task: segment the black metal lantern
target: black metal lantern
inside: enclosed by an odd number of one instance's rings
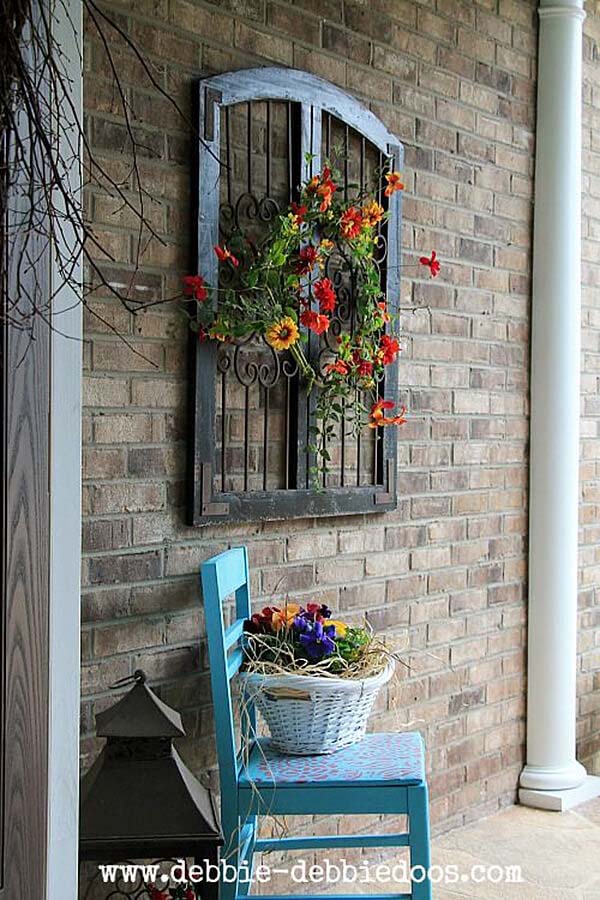
[[[212,795],[188,769],[173,746],[173,739],[185,735],[180,714],[165,704],[148,686],[145,674],[137,669],[132,679],[135,683],[131,690],[112,707],[96,716],[96,735],[107,738],[106,745],[84,778],[81,791],[80,834],[80,859],[109,863],[137,859],[192,859],[195,866],[203,866],[205,861],[218,867],[219,849],[223,842]],[[198,887],[202,898],[217,898],[218,884],[199,879]]]

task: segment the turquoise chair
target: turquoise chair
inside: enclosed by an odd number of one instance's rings
[[[243,662],[242,640],[244,620],[250,618],[249,567],[246,547],[227,550],[201,565],[201,570],[220,775],[222,827],[225,841],[223,855],[228,863],[239,867],[245,860],[250,867],[253,853],[305,849],[409,846],[411,867],[416,867],[417,877],[412,884],[412,894],[370,894],[370,898],[431,900],[428,798],[422,741],[419,733],[368,734],[361,742],[330,755],[286,756],[272,749],[267,738],[255,739],[255,713],[253,708],[242,716],[241,747],[236,739],[231,683]],[[407,814],[409,826],[408,833],[310,836],[263,839],[257,838],[257,817],[261,815],[335,815],[339,814]],[[221,900],[235,900],[249,893],[249,881],[247,877],[235,883],[220,883]],[[223,617],[224,601],[235,593],[235,618],[226,628]],[[295,895],[267,895],[278,899],[306,895],[307,884],[299,884]],[[350,893],[345,895],[323,895],[324,900],[354,896]],[[321,899],[313,893],[309,900]]]

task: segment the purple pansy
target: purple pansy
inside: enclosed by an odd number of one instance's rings
[[[309,627],[307,632],[300,634],[299,641],[305,650],[310,659],[315,660],[319,660],[325,656],[329,656],[335,651],[336,647],[334,639],[335,635],[335,626],[329,626],[324,627],[321,622],[317,621]]]

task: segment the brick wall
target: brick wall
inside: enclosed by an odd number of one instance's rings
[[[598,63],[600,52],[600,3],[586,3],[587,16],[584,34],[583,218],[582,327],[582,377],[580,551],[580,585],[578,703],[578,756],[591,772],[600,774],[600,629],[600,594],[598,588],[600,581],[599,523],[600,505],[599,477],[600,473],[600,317],[597,300],[600,277],[598,242],[600,235],[600,144],[598,140],[598,126],[600,122],[600,74]]]
[[[190,737],[181,749],[193,767],[214,766],[211,710],[201,607],[196,589],[198,563],[215,552],[244,541],[250,548],[256,602],[287,590],[294,597],[323,597],[345,615],[359,615],[365,607],[380,628],[409,628],[411,670],[379,705],[375,729],[416,722],[427,738],[434,827],[447,828],[512,803],[523,758],[524,704],[529,277],[536,34],[534,0],[423,0],[298,0],[294,4],[267,0],[152,0],[106,4],[142,49],[161,83],[187,108],[194,76],[265,63],[293,65],[326,77],[359,97],[406,143],[404,262],[435,246],[444,264],[440,279],[404,278],[402,302],[430,308],[405,315],[400,380],[411,418],[400,434],[399,510],[386,515],[188,529],[183,523],[186,387],[186,329],[169,306],[133,318],[107,296],[97,295],[86,315],[84,456],[83,763],[88,766],[95,749],[92,715],[114,699],[107,685],[141,664],[164,697],[183,711]],[[151,240],[143,255],[135,290],[149,300],[174,295],[189,258],[191,142],[184,126],[115,35],[114,44],[139,133],[147,147],[139,166],[157,202],[148,206],[164,244]],[[127,142],[101,42],[87,23],[85,98],[90,141],[114,177],[132,187]],[[101,185],[88,187],[88,211],[116,261],[105,264],[114,283],[126,283],[134,263],[135,223]],[[113,334],[113,327],[127,336],[130,348]],[[595,475],[593,452],[585,475]],[[596,319],[588,293],[588,318]],[[592,576],[594,548],[588,548]]]

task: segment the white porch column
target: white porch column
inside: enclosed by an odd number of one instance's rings
[[[531,434],[527,760],[520,781],[520,802],[549,809],[563,809],[600,790],[600,779],[589,779],[575,756],[576,693],[576,645],[578,562],[580,336],[582,31],[584,17],[583,0],[540,0],[534,235],[531,377]]]

